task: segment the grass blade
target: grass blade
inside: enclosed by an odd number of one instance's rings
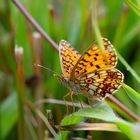
[[[126,92],[131,99],[138,105],[140,106],[140,94],[130,87],[128,85],[124,84],[123,83],[123,87]]]
[[[140,16],[140,8],[138,6],[137,8],[137,4],[136,6],[132,1],[128,0],[125,0],[125,2],[137,15]]]

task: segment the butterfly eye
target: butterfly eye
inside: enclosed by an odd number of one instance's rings
[[[67,82],[67,79],[63,77],[62,80],[64,83]]]

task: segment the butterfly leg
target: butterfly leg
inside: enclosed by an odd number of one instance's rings
[[[70,97],[72,100],[73,102],[72,95],[73,93],[71,91],[63,97],[63,99],[66,105],[66,110],[67,108],[66,113],[67,114],[69,114],[69,106],[68,106],[66,101],[66,97],[70,96]]]
[[[73,108],[73,112],[75,112],[75,107],[73,99],[73,94],[75,93],[71,92],[70,94],[70,98],[72,103]]]

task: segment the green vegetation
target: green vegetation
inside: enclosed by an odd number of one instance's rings
[[[117,68],[124,74],[125,78],[124,83],[120,89],[114,94],[114,98],[107,98],[102,102],[82,108],[78,103],[81,101],[83,106],[88,103],[87,98],[82,95],[74,95],[73,97],[74,103],[68,102],[69,108],[65,103],[63,98],[69,91],[59,83],[53,74],[61,74],[61,70],[58,53],[54,47],[58,47],[56,44],[52,45],[48,40],[43,38],[26,18],[13,2],[13,1],[4,0],[0,2],[0,87],[0,139],[5,140],[40,140],[47,139],[63,140],[81,138],[87,139],[106,140],[129,140],[127,139],[138,140],[140,137],[140,55],[140,0],[120,0],[116,1],[104,0],[73,0],[69,1],[65,0],[40,0],[29,1],[20,0],[20,1],[31,15],[43,29],[52,40],[58,44],[60,40],[64,39],[71,43],[80,53],[83,53],[93,41],[97,40],[102,50],[102,42],[100,39],[102,36],[108,38],[112,43],[118,54],[118,63]],[[40,64],[49,70],[46,70],[36,66],[33,64]],[[67,106],[70,114],[66,114]],[[66,100],[71,101],[68,96]]]

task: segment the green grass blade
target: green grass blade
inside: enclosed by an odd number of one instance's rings
[[[0,122],[1,120],[0,124],[1,122],[0,127],[1,127],[0,131],[1,135],[0,134],[1,139],[4,139],[10,131],[16,122],[18,114],[17,111],[17,107],[16,94],[12,94],[1,104],[0,111],[0,120],[1,118]]]
[[[128,85],[124,84],[123,83],[123,87],[126,92],[131,99],[138,105],[140,106],[140,94],[130,87]]]
[[[70,116],[66,116],[61,122],[61,126],[65,126],[79,123],[82,119],[83,121],[83,117],[79,116],[76,116],[72,115]],[[61,131],[58,138],[54,139],[57,140],[61,139],[59,140],[65,140],[68,134],[68,131]]]
[[[136,6],[132,1],[128,0],[125,0],[125,2],[137,15],[140,16],[140,8],[138,6],[137,8],[137,4]]]
[[[61,123],[61,125],[71,125],[77,123],[79,123],[82,119],[83,117],[94,118],[106,121],[113,122],[118,119],[111,108],[106,104],[102,102],[103,103],[98,103],[93,107],[89,107],[81,109],[76,112],[71,115],[73,116],[68,116],[63,119]]]
[[[118,51],[117,53],[118,57],[121,62],[126,68],[133,76],[137,81],[139,84],[140,82],[140,77],[138,75],[131,67],[126,61],[119,53]]]
[[[117,118],[112,109],[106,104],[102,102],[103,103],[99,103],[94,106],[95,107],[90,107],[82,109],[81,109],[73,114],[74,115],[86,117],[100,119],[105,121],[114,122]]]
[[[70,125],[78,123],[83,119],[83,117],[77,116],[71,115],[73,116],[67,116],[61,121],[61,125],[64,125],[62,126],[66,125]]]
[[[139,140],[140,136],[140,124],[136,123],[137,124],[133,124],[123,120],[119,119],[116,123],[119,128],[126,136],[132,140]]]
[[[93,28],[95,33],[96,39],[99,45],[99,47],[103,54],[103,52],[104,48],[102,38],[101,40],[102,36],[99,28],[98,26],[97,15],[96,5],[97,7],[97,1],[95,1],[94,4],[94,8],[92,10],[92,28]]]
[[[100,104],[96,104],[94,107],[90,107],[82,109],[81,109],[78,111],[74,113],[70,116],[68,116],[63,119],[61,123],[61,125],[66,125],[64,126],[70,125],[75,123],[79,123],[83,118],[81,117],[100,119],[104,121],[114,122],[121,131],[123,133],[129,138],[136,140],[138,140],[137,137],[139,134],[140,133],[135,133],[134,128],[135,128],[135,124],[125,121],[120,118],[117,117],[113,111],[107,104],[103,103],[98,103]],[[66,138],[66,136],[68,133],[68,131],[62,131],[61,133],[61,137],[62,136]],[[137,129],[139,128],[139,124],[137,127],[138,127]],[[113,130],[112,131],[113,133]]]

